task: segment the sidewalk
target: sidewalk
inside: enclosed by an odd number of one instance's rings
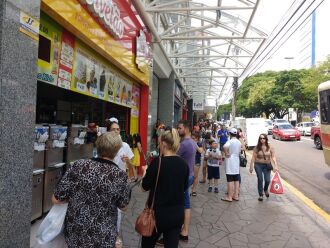
[[[226,187],[224,169],[221,165],[221,171],[220,190],[219,194],[211,193],[207,193],[207,185],[200,184],[197,191],[198,195],[192,198],[192,218],[188,243],[181,243],[180,247],[190,247],[203,248],[224,247],[233,248],[244,247],[255,248],[272,247],[276,248],[285,247],[309,248],[307,247],[322,247],[326,248],[330,247],[330,224],[309,208],[284,186],[285,194],[281,195],[275,195],[271,194],[269,199],[264,198],[263,202],[258,202],[257,183],[256,174],[249,175],[247,168],[241,168],[242,185],[241,190],[240,201],[230,203],[221,201],[220,198],[225,195]],[[121,235],[123,239],[123,247],[138,248],[140,239],[134,230],[134,226],[137,216],[143,209],[147,194],[142,192],[137,186],[133,192],[129,208],[123,218]],[[36,245],[35,239],[31,236],[31,247],[37,248],[42,247],[64,247],[62,237],[46,246]],[[35,231],[40,222],[36,222],[31,229],[31,233],[35,233]]]

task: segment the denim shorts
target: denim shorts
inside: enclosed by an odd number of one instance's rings
[[[189,176],[188,183],[188,187],[186,191],[184,193],[184,209],[190,209],[190,197],[189,190],[192,185],[194,181],[194,176]]]

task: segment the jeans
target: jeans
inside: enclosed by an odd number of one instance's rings
[[[270,177],[271,171],[269,170],[267,170],[267,165],[265,164],[255,163],[255,170],[257,175],[258,181],[258,190],[259,196],[261,196],[263,195],[263,191],[268,191],[268,189],[270,182]],[[263,176],[265,181],[264,188],[263,186]]]
[[[162,231],[159,231],[157,234],[155,231],[151,237],[142,237],[142,243],[141,247],[144,248],[154,248],[157,240],[158,240],[161,234],[163,234],[164,246],[166,248],[177,248],[179,243],[179,235],[181,231],[181,226],[179,227],[174,227],[174,228]]]
[[[186,191],[184,193],[184,209],[190,209],[190,188],[192,185],[194,181],[194,176],[189,176],[188,183],[188,187]]]

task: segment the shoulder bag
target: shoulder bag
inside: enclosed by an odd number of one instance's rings
[[[273,167],[271,163],[267,164],[266,163],[266,167],[268,171],[274,170],[273,169]],[[261,149],[263,154],[264,160],[266,160],[265,154],[263,150]]]
[[[145,237],[149,237],[152,236],[155,227],[157,232],[156,223],[154,209],[154,207],[155,195],[158,183],[159,176],[161,164],[161,156],[159,156],[159,162],[157,176],[154,190],[152,198],[152,203],[150,207],[148,207],[148,199],[145,206],[145,207],[143,211],[138,217],[135,224],[135,228],[136,232]]]

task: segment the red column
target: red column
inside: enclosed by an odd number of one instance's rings
[[[147,152],[147,145],[148,125],[148,109],[149,91],[149,87],[147,86],[142,86],[141,88],[140,95],[140,99],[139,118],[139,133],[141,137],[142,148],[145,153]],[[141,165],[145,164],[143,157],[141,155]],[[142,167],[140,165],[139,170],[139,174],[141,174],[142,170],[141,171]]]

